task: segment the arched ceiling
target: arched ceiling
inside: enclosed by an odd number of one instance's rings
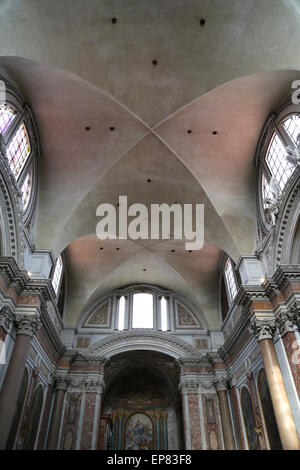
[[[51,249],[56,255],[67,247],[69,261],[67,310],[65,320],[68,325],[75,325],[82,310],[92,304],[96,297],[115,287],[138,281],[157,284],[175,290],[188,299],[208,326],[217,327],[219,323],[218,300],[218,261],[223,249],[236,261],[240,254],[251,254],[255,247],[255,176],[253,157],[262,126],[267,116],[289,94],[292,80],[299,79],[300,57],[299,3],[295,1],[273,0],[191,0],[129,1],[89,0],[85,1],[7,0],[0,3],[1,71],[12,78],[33,108],[41,142],[39,212],[35,244],[38,248]],[[203,203],[205,207],[205,245],[203,250],[191,254],[185,251],[182,242],[162,241],[138,243],[130,241],[100,241],[95,237],[96,207],[103,202],[117,203],[121,194],[128,195],[128,203]],[[199,18],[205,18],[205,26],[200,25]]]

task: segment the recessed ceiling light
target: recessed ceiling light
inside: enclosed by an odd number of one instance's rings
[[[145,267],[144,269],[143,267],[143,271],[146,271]]]
[[[110,129],[110,131],[114,131],[115,129],[115,127],[111,126]]]
[[[212,132],[213,135],[217,135],[218,132],[216,130]]]
[[[105,248],[101,247],[100,246],[100,250],[103,250]]]
[[[155,58],[152,62],[153,65],[156,66],[158,62]]]
[[[150,183],[151,181],[151,179],[147,179],[147,182]]]
[[[85,129],[87,131],[91,130],[90,129],[90,126],[86,126]]]
[[[115,17],[111,19],[111,22],[114,24],[118,23],[117,22],[117,17],[116,19]]]
[[[200,25],[203,26],[204,26],[206,22],[204,18],[201,18],[200,21]]]
[[[175,249],[170,250],[174,253],[175,251]]]
[[[189,129],[188,128],[187,133],[192,133],[192,131],[193,130]]]
[[[119,250],[121,248],[117,247],[116,250]]]

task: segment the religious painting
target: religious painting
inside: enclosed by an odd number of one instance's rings
[[[272,450],[278,450],[282,449],[282,447],[278,429],[273,407],[269,389],[264,368],[259,372],[258,379],[258,389],[264,416],[265,422],[267,429],[270,446]]]
[[[256,423],[250,395],[249,390],[244,386],[241,392],[241,403],[243,414],[246,433],[249,447],[250,450],[260,450],[259,442],[258,441],[258,437],[255,431],[256,427]]]
[[[153,427],[151,419],[145,414],[141,413],[137,413],[130,416],[127,421],[126,425],[125,434],[125,450],[149,450],[153,449]]]

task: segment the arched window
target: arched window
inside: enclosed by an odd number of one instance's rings
[[[63,270],[63,263],[61,255],[57,258],[53,273],[52,278],[52,284],[56,295],[58,295],[59,290],[61,282]]]
[[[133,303],[132,324],[132,328],[146,328],[153,329],[153,295],[149,293],[135,293],[133,296]]]
[[[236,278],[234,273],[234,269],[232,261],[228,256],[224,269],[224,274],[226,283],[228,302],[230,304],[232,303],[236,295],[238,290]]]
[[[119,313],[118,320],[118,329],[119,331],[123,331],[124,330],[125,316],[125,297],[123,296],[121,296],[119,300],[119,306],[118,313]]]
[[[270,137],[264,145],[262,149],[263,154],[262,163],[261,183],[262,197],[262,205],[265,212],[269,218],[268,223],[275,223],[274,216],[270,218],[270,213],[274,212],[274,208],[278,203],[286,185],[294,172],[297,165],[297,155],[300,155],[300,113],[293,113],[282,117],[282,113],[276,122],[271,124],[272,128],[265,131],[266,133],[271,131]]]
[[[7,83],[6,92],[6,96],[7,102],[0,102],[0,132],[4,146],[10,170],[14,176],[21,191],[22,197],[24,217],[26,221],[32,213],[31,207],[34,205],[29,202],[34,200],[33,195],[35,186],[34,181],[35,169],[38,149],[36,132],[31,113],[27,105],[25,106],[15,91]]]

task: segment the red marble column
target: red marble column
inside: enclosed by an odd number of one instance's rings
[[[98,438],[99,426],[101,411],[101,391],[98,390],[92,391],[87,391],[85,394],[85,399],[83,419],[82,426],[80,448],[82,450],[89,450],[96,449],[98,442]]]
[[[14,414],[26,362],[32,338],[40,325],[39,318],[35,315],[20,315],[15,319],[16,333],[17,335],[8,367],[6,373],[0,395],[0,449],[5,449]]]
[[[291,371],[299,398],[300,398],[300,345],[298,341],[297,343],[296,337],[294,332],[287,332],[282,338],[282,339],[288,360]]]

